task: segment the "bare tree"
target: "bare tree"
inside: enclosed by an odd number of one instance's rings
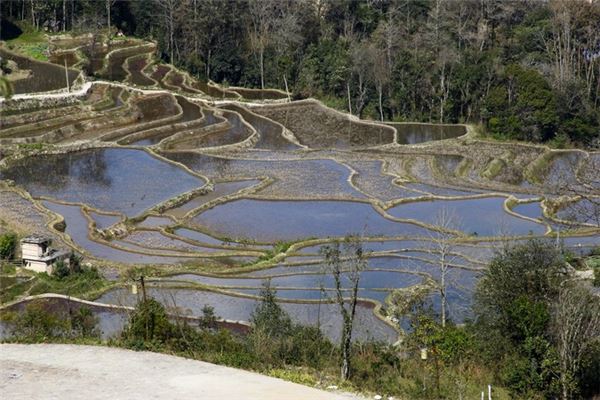
[[[167,32],[168,39],[167,46],[170,58],[169,63],[175,63],[174,58],[174,53],[175,43],[174,39],[176,19],[176,12],[179,2],[178,0],[156,0],[159,8],[161,12],[161,16],[163,20],[163,25]]]
[[[341,378],[345,380],[349,378],[351,370],[350,362],[352,341],[352,332],[358,298],[358,290],[361,273],[365,268],[367,263],[360,239],[356,236],[347,236],[341,244],[338,240],[331,245],[321,247],[321,252],[324,256],[324,268],[333,276],[335,287],[335,299],[342,317],[341,356]],[[349,286],[350,292],[350,298],[344,298],[344,289]]]
[[[249,3],[249,12],[251,23],[251,30],[249,33],[250,44],[258,58],[261,78],[261,89],[264,89],[264,57],[266,48],[271,42],[273,33],[275,29],[277,16],[276,15],[276,1],[272,0],[251,0]]]
[[[383,123],[384,120],[383,105],[383,94],[384,88],[388,86],[390,79],[390,71],[388,67],[387,68],[386,54],[384,49],[375,49],[373,53],[374,53],[373,65],[373,80],[374,80],[378,95],[378,100],[380,115],[380,119]]]
[[[274,26],[274,47],[278,59],[282,59],[285,54],[293,53],[302,40],[300,21],[300,13],[305,10],[299,7],[302,3],[286,3],[282,2],[280,8],[280,14]],[[290,66],[283,65],[283,71],[279,71],[283,76],[286,92],[288,92],[287,81],[288,74],[290,73]]]
[[[447,295],[448,281],[450,269],[456,260],[456,256],[454,252],[454,234],[451,232],[459,230],[460,226],[460,222],[455,214],[451,213],[447,208],[443,208],[439,211],[434,224],[438,229],[430,233],[427,247],[427,251],[436,258],[436,262],[439,268],[439,277],[437,281],[438,290],[440,295],[440,321],[442,326],[445,327],[447,320],[447,310],[448,306]]]
[[[110,38],[111,26],[111,11],[112,5],[117,1],[115,0],[106,0],[105,2],[107,17],[107,22],[108,34]]]
[[[554,307],[552,318],[554,334],[560,361],[560,379],[562,399],[567,400],[573,398],[573,382],[581,367],[581,361],[593,343],[599,342],[600,334],[600,298],[594,295],[586,288],[579,284],[570,283],[561,289],[556,303]]]
[[[553,182],[549,182],[545,184],[549,192],[565,195],[570,197],[568,202],[561,200],[561,205],[568,208],[567,218],[574,221],[581,222],[598,227],[600,227],[600,177],[597,175],[600,170],[600,157],[594,156],[587,156],[580,158],[567,159],[565,166],[556,176]],[[552,201],[547,201],[548,204],[552,204]]]
[[[375,50],[373,46],[365,41],[363,41],[357,44],[353,44],[351,48],[352,71],[356,78],[357,87],[355,105],[355,114],[360,117],[367,101],[367,91],[369,84],[372,80],[373,70],[373,64],[375,56]]]
[[[433,85],[439,106],[438,110],[438,119],[440,123],[444,122],[445,109],[450,93],[450,77],[456,57],[456,52],[450,42],[446,27],[449,17],[449,13],[447,7],[449,2],[441,0],[435,0],[429,13],[427,26],[428,26],[433,55],[437,69],[438,81],[437,85]]]

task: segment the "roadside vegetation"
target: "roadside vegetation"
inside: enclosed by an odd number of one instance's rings
[[[409,327],[401,343],[394,346],[377,343],[353,342],[347,350],[348,360],[340,345],[325,338],[317,327],[296,325],[276,301],[276,293],[267,280],[260,294],[262,300],[252,314],[250,333],[238,334],[219,327],[214,310],[208,306],[199,312],[199,321],[168,314],[164,306],[151,297],[143,297],[129,316],[127,326],[119,336],[107,341],[100,340],[94,315],[85,305],[67,313],[39,302],[29,303],[21,313],[2,311],[2,319],[13,327],[11,342],[82,342],[161,352],[257,371],[312,386],[326,387],[331,385],[350,390],[358,390],[406,399],[477,398],[491,383],[495,399],[589,398],[600,392],[600,380],[596,373],[600,367],[600,298],[591,293],[589,287],[573,279],[563,255],[549,242],[531,241],[524,244],[506,247],[495,256],[477,286],[472,320],[460,326],[448,319],[444,327],[439,311],[429,297],[419,297],[405,312],[404,318]],[[347,248],[360,253],[351,240],[343,247],[330,247],[325,250],[332,268],[341,261],[335,255]],[[348,368],[346,377],[339,369]],[[71,274],[56,279],[70,279]]]

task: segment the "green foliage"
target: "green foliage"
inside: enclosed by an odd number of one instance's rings
[[[81,266],[81,256],[80,256],[73,252],[71,252],[68,258],[68,262],[61,260],[56,263],[53,269],[53,276],[60,280],[72,275],[80,274],[80,273],[84,272]],[[90,267],[90,272],[95,273],[95,275],[99,275],[96,269],[91,269]]]
[[[122,336],[129,346],[138,349],[150,349],[165,343],[170,339],[176,336],[176,331],[174,326],[169,320],[164,306],[152,297],[139,302],[131,316],[127,328],[122,332]]]
[[[289,242],[279,241],[277,242],[276,242],[272,249],[266,250],[263,255],[262,255],[258,258],[258,262],[263,261],[271,260],[271,259],[279,254],[284,253],[288,250],[293,243],[294,242]]]
[[[38,274],[35,282],[30,290],[30,294],[54,293],[63,294],[71,296],[81,296],[99,290],[108,284],[107,282],[95,267],[78,267],[76,270],[72,265],[69,269],[64,263],[58,264],[59,270],[59,274],[48,275],[45,273]]]
[[[527,243],[506,248],[495,256],[476,289],[475,323],[471,327],[475,339],[474,344],[483,361],[496,365],[500,382],[510,389],[513,395],[524,398],[572,398],[572,394],[580,392],[585,385],[580,376],[579,359],[572,347],[574,343],[565,344],[564,334],[570,335],[567,342],[575,342],[584,349],[600,329],[591,317],[598,310],[597,298],[589,294],[588,288],[579,287],[566,290],[570,280],[567,274],[565,258],[556,250],[552,243],[532,240]],[[592,357],[590,363],[600,362]]]
[[[15,255],[16,248],[17,244],[17,237],[15,233],[10,232],[0,235],[0,259],[11,260]]]
[[[486,99],[486,108],[494,117],[489,120],[488,128],[493,134],[511,139],[535,141],[546,141],[553,138],[556,132],[556,127],[558,122],[556,98],[549,84],[540,73],[533,69],[528,69],[514,64],[507,67],[498,86],[494,87],[489,93]]]
[[[88,307],[77,304],[67,311],[48,302],[42,300],[29,302],[22,311],[16,312],[3,313],[0,317],[6,323],[10,333],[9,339],[30,343],[69,339],[88,338],[99,338],[99,331],[97,327],[98,319]]]
[[[48,49],[49,47],[48,42],[41,31],[31,29],[31,30],[25,32],[18,37],[7,42],[9,48],[19,51],[29,57],[43,61],[48,61]]]
[[[14,88],[12,82],[7,79],[6,77],[2,76],[0,76],[0,96],[5,98],[6,99],[10,99],[12,96],[14,92]]]
[[[200,329],[207,330],[215,330],[217,326],[217,319],[216,315],[214,311],[214,307],[206,305],[202,309],[202,315],[199,321],[199,325]]]
[[[276,301],[276,291],[270,285],[270,281],[266,281],[263,286],[260,293],[261,300],[251,315],[250,321],[255,332],[259,331],[263,334],[271,338],[280,338],[286,336],[290,331],[292,324],[290,318]]]
[[[47,144],[43,143],[20,143],[22,144],[18,144],[18,148],[21,149],[30,151],[41,150],[42,150],[48,146]]]
[[[97,326],[98,322],[99,322],[98,317],[94,315],[90,308],[82,305],[72,317],[71,322],[71,328],[73,333],[78,337],[100,337],[100,331]]]
[[[520,342],[532,337],[539,337],[543,336],[550,319],[549,311],[547,305],[539,301],[535,302],[524,296],[519,296],[507,305],[507,331],[510,332],[510,338],[516,342]]]
[[[333,348],[332,344],[326,339],[318,328],[293,324],[289,316],[276,301],[276,293],[267,281],[261,291],[261,301],[253,312],[251,318],[252,330],[248,337],[248,344],[259,361],[267,365],[279,367],[287,364],[308,366],[318,369],[322,364],[326,356],[330,354]]]
[[[47,306],[41,302],[35,302],[27,304],[23,313],[18,313],[10,322],[14,325],[12,332],[13,336],[17,337],[23,340],[34,342],[44,341],[62,335],[67,327],[66,322],[57,317],[54,313],[50,312]]]
[[[511,317],[515,315],[515,308],[519,302],[535,308],[540,304],[549,305],[552,300],[556,298],[560,284],[565,277],[564,259],[552,244],[537,240],[530,240],[524,244],[506,248],[493,259],[488,269],[478,283],[475,296],[478,307],[476,311],[480,317],[498,327],[509,337],[513,335],[514,324]],[[488,320],[493,317],[493,321]]]
[[[304,65],[300,75],[298,85],[300,93],[306,96],[317,95],[321,93],[328,93],[343,97],[344,93],[346,89],[345,85],[349,75],[349,57],[348,46],[341,41],[337,41],[329,39],[325,39],[308,47]]]

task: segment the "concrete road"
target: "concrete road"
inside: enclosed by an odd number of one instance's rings
[[[164,399],[185,400],[189,399],[276,400],[306,399],[357,400],[361,398],[349,394],[331,393],[250,372],[172,356],[148,352],[140,352],[104,347],[69,345],[36,345],[0,344],[0,398],[9,400],[32,399],[83,399],[87,400],[106,399],[124,399],[131,400]]]

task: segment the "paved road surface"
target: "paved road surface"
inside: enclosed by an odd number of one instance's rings
[[[146,400],[150,399],[197,400],[213,399],[252,400],[289,400],[296,399],[319,400],[356,400],[360,398],[347,394],[331,393],[250,372],[177,357],[148,352],[140,352],[104,347],[69,345],[36,345],[2,344],[0,348],[0,398],[15,400],[26,399],[59,400],[83,399],[87,400],[106,399]]]

